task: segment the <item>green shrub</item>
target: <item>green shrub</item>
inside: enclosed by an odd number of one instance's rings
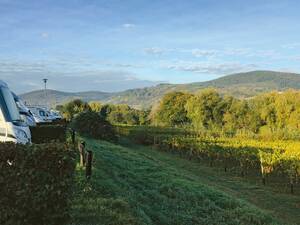
[[[80,99],[76,99],[74,100],[69,102],[62,106],[62,108],[60,112],[62,112],[63,116],[67,121],[71,121],[74,117],[80,113],[85,111],[90,110],[90,106],[85,102]]]
[[[35,127],[31,127],[32,142],[36,144],[46,143],[53,142],[65,142],[66,140],[66,126],[60,125],[42,125]]]
[[[62,144],[55,143],[40,145],[16,145],[12,143],[0,143],[0,224],[5,225],[62,225],[67,223],[69,216],[68,210],[69,206],[68,202],[72,192],[72,188],[75,165],[75,152],[70,150]]]
[[[71,122],[71,127],[81,134],[87,136],[98,139],[109,140],[116,140],[116,136],[115,131],[113,126],[96,112],[87,111],[81,113],[73,119],[72,124]]]

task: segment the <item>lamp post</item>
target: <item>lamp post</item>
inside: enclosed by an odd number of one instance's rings
[[[46,78],[43,79],[44,84],[44,88],[45,102],[46,108],[47,106],[47,91],[46,93],[47,87],[47,83],[48,79]]]

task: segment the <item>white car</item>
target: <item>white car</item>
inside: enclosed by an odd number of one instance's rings
[[[31,142],[31,133],[29,127],[21,118],[18,108],[11,91],[8,87],[6,83],[0,80],[0,142],[12,142],[25,144]]]

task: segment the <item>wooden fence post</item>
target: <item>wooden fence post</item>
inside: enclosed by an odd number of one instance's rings
[[[290,180],[290,190],[291,194],[294,194],[294,180],[292,177]]]
[[[86,170],[86,178],[89,180],[91,178],[92,172],[92,168],[93,152],[91,151],[87,151],[87,155]]]
[[[85,142],[83,141],[81,141],[78,146],[79,151],[80,155],[80,166],[84,167],[82,166],[84,166],[86,162],[85,155],[86,157],[85,148]]]
[[[75,145],[75,141],[76,133],[74,129],[71,129],[71,134],[72,144]]]

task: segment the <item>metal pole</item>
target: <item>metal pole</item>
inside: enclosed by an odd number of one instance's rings
[[[46,93],[47,89],[47,83],[48,79],[46,78],[43,79],[44,85],[44,91],[45,99],[46,107],[48,107],[47,104],[47,91]]]

